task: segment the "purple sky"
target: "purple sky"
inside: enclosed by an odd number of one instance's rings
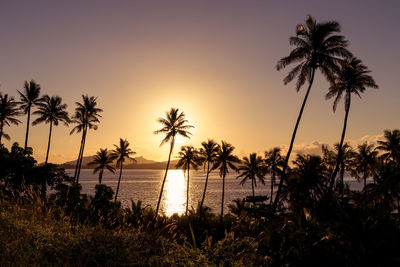
[[[156,160],[166,159],[168,147],[158,148],[161,137],[152,134],[159,127],[155,120],[172,106],[178,107],[186,113],[191,124],[195,126],[192,139],[181,144],[191,143],[196,146],[207,138],[224,139],[235,145],[240,156],[252,152],[262,152],[266,149],[288,143],[305,90],[295,93],[294,84],[283,85],[282,79],[288,71],[276,72],[276,61],[290,52],[288,38],[295,33],[295,26],[303,21],[308,13],[320,21],[335,20],[341,23],[342,33],[350,42],[350,50],[369,67],[380,89],[366,91],[361,100],[354,99],[350,113],[347,137],[357,143],[367,134],[371,140],[385,129],[400,128],[400,99],[399,46],[400,2],[394,1],[154,1],[0,1],[0,8],[0,90],[17,97],[16,89],[22,89],[24,80],[34,79],[43,86],[42,92],[51,95],[60,95],[67,104],[71,113],[81,94],[95,95],[104,111],[99,130],[88,133],[87,154],[92,154],[101,147],[113,148],[119,137],[128,138],[139,155]],[[318,73],[296,140],[298,147],[312,147],[315,141],[331,144],[339,140],[343,118],[343,105],[339,106],[335,114],[332,110],[332,101],[326,101],[324,96],[329,85]],[[69,129],[61,125],[54,131],[50,161],[60,162],[77,157],[80,135],[69,136]],[[48,124],[32,127],[30,142],[39,160],[44,159],[47,142]],[[21,117],[23,124],[5,130],[13,137],[7,146],[16,141],[23,145],[26,117]]]

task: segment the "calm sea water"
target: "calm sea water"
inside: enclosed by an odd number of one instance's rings
[[[163,177],[164,175],[164,170],[130,170],[123,170],[118,197],[124,207],[130,206],[130,200],[141,200],[144,205],[149,205],[154,208],[156,207]],[[167,215],[171,215],[175,213],[181,214],[185,212],[186,202],[186,183],[187,179],[182,170],[169,170],[166,183],[164,189],[160,210]],[[250,182],[242,186],[236,178],[237,173],[229,173],[226,178],[225,185],[225,195],[224,212],[228,212],[228,206],[235,198],[243,198],[252,194]],[[205,205],[209,206],[215,214],[220,212],[222,185],[222,180],[219,176],[219,172],[211,172],[209,179],[205,201]],[[190,175],[189,194],[189,207],[196,207],[201,198],[203,193],[206,175],[203,171],[191,171]],[[93,174],[93,170],[87,169],[82,169],[80,176],[80,181],[83,193],[93,195],[95,186],[98,182],[98,174]],[[115,192],[117,186],[119,172],[113,174],[109,172],[104,172],[102,183],[112,187]],[[266,184],[257,183],[256,191],[256,195],[269,195],[270,185],[270,178],[266,176]],[[344,180],[348,183],[352,189],[361,189],[363,185],[352,178],[349,177]],[[73,175],[73,170],[66,170],[71,175]]]

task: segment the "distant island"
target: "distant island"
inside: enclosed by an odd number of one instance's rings
[[[126,165],[124,165],[124,169],[165,169],[166,167],[167,161],[160,162],[152,160],[147,159],[142,156],[138,157],[135,157],[136,162],[129,160],[126,163]],[[94,155],[90,156],[83,157],[82,162],[82,168],[85,169],[92,169],[95,167],[92,165],[88,165],[88,163],[92,161],[94,157]],[[67,169],[74,169],[76,166],[76,160],[72,161],[70,161],[57,165],[60,167]],[[171,160],[169,169],[176,169],[176,164],[179,160]]]

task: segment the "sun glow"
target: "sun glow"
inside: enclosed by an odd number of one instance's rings
[[[181,170],[169,170],[167,176],[165,192],[165,197],[163,200],[164,211],[167,216],[170,216],[175,213],[182,214],[185,212],[186,196],[186,181],[184,176],[184,172]]]

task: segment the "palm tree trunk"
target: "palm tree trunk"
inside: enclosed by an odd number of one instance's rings
[[[87,129],[85,129],[84,137],[83,139],[82,150],[80,159],[77,173],[76,182],[77,183],[79,183],[79,179],[80,173],[81,168],[83,159],[84,150],[86,139]]]
[[[46,155],[45,164],[46,166],[48,162],[48,160],[49,152],[51,139],[52,129],[52,121],[50,121],[50,128],[48,142],[48,146]]]
[[[224,171],[223,175],[222,179],[223,178],[222,194],[221,209],[221,222],[223,221],[223,217],[224,205],[224,194],[225,182],[225,178],[226,174]]]
[[[351,94],[349,94],[349,104],[346,106],[344,123],[338,152],[338,156],[335,168],[330,181],[329,189],[328,194],[331,194],[336,177],[337,174],[339,169],[340,164],[342,161],[343,152],[342,149],[346,131],[347,125],[348,116],[350,108],[351,101],[350,100]]]
[[[272,212],[275,212],[275,210],[279,201],[279,199],[284,180],[286,177],[286,172],[289,160],[293,147],[298,127],[303,113],[304,109],[306,103],[313,83],[315,72],[315,68],[313,68],[311,74],[309,82],[309,85],[302,104],[297,120],[295,126],[292,136],[289,148],[287,154],[285,158],[285,163],[282,172],[280,181],[272,208]]]
[[[121,162],[120,171],[118,183],[115,195],[114,203],[116,203],[118,193],[120,185],[121,175],[122,177],[123,162]]]
[[[80,157],[81,159],[82,150],[84,135],[84,131],[83,129],[82,134],[80,148],[77,161],[76,164],[76,166],[74,174],[74,183],[76,180],[76,178],[79,165]]]
[[[105,169],[101,169],[99,173],[99,184],[103,183],[102,182],[103,170]]]
[[[26,133],[25,142],[24,149],[26,152],[28,141],[29,130],[30,122],[30,107],[28,107],[28,110],[27,114],[28,112],[27,123]]]
[[[210,173],[209,168],[209,161],[207,161],[207,169],[206,180],[204,189],[202,198],[200,206],[200,210],[201,212],[202,208],[205,198],[206,191],[208,182],[209,174]]]
[[[189,196],[189,190],[190,174],[190,165],[189,163],[187,170],[187,197],[186,210],[185,214],[187,215],[188,208]]]
[[[341,198],[343,201],[344,195],[344,175],[345,167],[343,162],[342,161],[341,166],[342,164],[340,174],[341,191]]]
[[[165,174],[163,179],[162,186],[160,192],[158,201],[156,209],[155,218],[158,216],[158,213],[161,200],[162,196],[163,190],[165,183],[167,175],[170,162],[171,155],[173,150],[174,142],[174,137],[171,142],[169,155],[166,167]]]
[[[254,179],[256,178],[253,178],[252,181],[251,185],[252,183],[252,190],[253,202],[255,208],[255,198],[254,183]]]
[[[4,124],[2,120],[0,126],[0,144],[1,146],[1,141],[3,134],[3,128]]]
[[[270,205],[272,205],[273,194],[273,190],[275,181],[275,173],[276,172],[272,171],[271,182],[270,198]]]

